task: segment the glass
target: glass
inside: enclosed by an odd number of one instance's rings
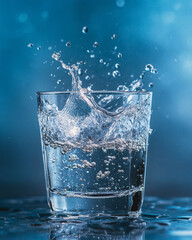
[[[50,208],[55,212],[78,216],[137,216],[140,214],[144,196],[145,178],[147,155],[149,128],[151,109],[152,93],[148,92],[106,91],[95,91],[91,92],[37,92],[38,104],[38,116],[40,128],[48,201]]]

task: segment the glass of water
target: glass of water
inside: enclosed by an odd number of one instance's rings
[[[79,91],[69,92],[37,92],[38,104],[38,115],[41,137],[48,201],[50,207],[52,211],[66,214],[70,216],[137,216],[140,214],[144,196],[145,178],[150,117],[151,115],[151,109],[152,93],[148,92],[108,91],[93,91],[91,92]]]

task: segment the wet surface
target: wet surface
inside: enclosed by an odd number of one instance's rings
[[[101,220],[95,218],[88,221],[82,219],[80,220],[74,217],[70,219],[65,216],[54,216],[50,212],[45,198],[31,198],[15,200],[0,200],[0,239],[37,239],[35,240],[44,239],[58,240],[77,239],[101,239],[113,239],[117,240],[132,239],[136,240],[157,239],[174,239],[179,240],[184,239],[192,239],[192,198],[158,199],[160,198],[147,197],[146,196],[142,215],[137,219],[131,219],[112,217]]]

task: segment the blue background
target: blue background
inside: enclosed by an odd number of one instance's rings
[[[52,63],[51,54],[55,51],[61,50],[64,62],[74,63],[79,60],[86,60],[91,64],[88,64],[89,75],[96,75],[87,82],[82,75],[83,84],[86,88],[90,82],[94,84],[93,89],[115,89],[120,84],[129,84],[133,79],[129,75],[139,76],[147,63],[153,64],[158,70],[159,74],[152,76],[148,74],[144,81],[147,89],[148,82],[154,82],[153,94],[153,111],[151,123],[153,133],[150,137],[146,189],[146,195],[167,196],[192,196],[192,85],[192,1],[160,0],[104,0],[59,0],[8,1],[0,0],[0,66],[1,72],[0,105],[0,197],[20,197],[32,195],[45,195],[43,164],[41,154],[40,138],[37,118],[36,91],[47,90],[71,89],[71,79],[64,71],[56,70],[57,63]],[[106,67],[98,63],[100,58],[108,59],[112,57],[112,63],[119,61],[121,68],[121,77],[116,78],[108,77]],[[96,58],[91,59],[85,50],[92,49],[93,41],[99,41],[99,46],[95,51]],[[123,53],[123,58],[119,59],[112,52],[115,45],[119,46],[117,50]],[[88,35],[84,34],[80,31],[85,24],[89,28]],[[118,37],[114,40],[109,39],[114,32]],[[71,42],[71,48],[64,47],[67,41]],[[33,42],[34,48],[27,48],[27,44]],[[57,85],[56,82],[60,78],[64,84]],[[36,49],[40,44],[41,50]],[[47,49],[52,45],[52,50]],[[53,78],[51,74],[57,75]]]

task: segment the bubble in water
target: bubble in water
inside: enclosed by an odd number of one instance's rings
[[[153,83],[148,83],[150,84],[147,86],[152,87],[155,85]]]
[[[134,76],[134,74],[131,74],[130,77],[133,78]]]
[[[30,43],[26,46],[30,48],[34,47],[34,44],[33,43]]]
[[[99,62],[102,63],[103,63],[103,59],[100,59]]]
[[[58,52],[56,52],[52,54],[52,58],[56,60],[56,61],[60,60],[61,56],[62,55]]]
[[[59,80],[58,79],[57,84],[60,84],[61,82],[61,80]]]
[[[125,0],[116,0],[116,5],[119,7],[123,7],[125,4]]]
[[[85,78],[87,80],[91,79],[90,78],[88,74]]]
[[[71,43],[69,42],[67,42],[66,45],[66,47],[71,47]]]
[[[115,79],[115,77],[120,76],[120,72],[117,70],[116,70],[112,72],[112,75]]]
[[[98,47],[98,42],[94,42],[93,46],[94,48]]]
[[[120,64],[116,63],[115,66],[115,68],[119,69],[120,68]]]
[[[89,27],[85,26],[82,28],[82,31],[85,35],[88,31],[88,28]]]
[[[92,54],[91,53],[90,58],[95,58],[95,56],[96,55]]]
[[[88,69],[84,69],[86,70],[83,72],[87,73],[88,71]]]
[[[116,38],[118,36],[115,34],[114,33],[111,37],[112,40]]]
[[[118,53],[117,57],[120,58],[122,58],[122,53]]]
[[[112,74],[109,72],[106,74],[109,76]]]
[[[41,46],[39,46],[38,45],[37,50],[40,50],[41,48]]]
[[[117,46],[116,47],[115,45],[114,50],[117,50]]]
[[[151,71],[153,68],[154,67],[150,64],[147,64],[145,67],[145,71]]]
[[[50,46],[49,45],[48,50],[52,50],[52,46]]]

